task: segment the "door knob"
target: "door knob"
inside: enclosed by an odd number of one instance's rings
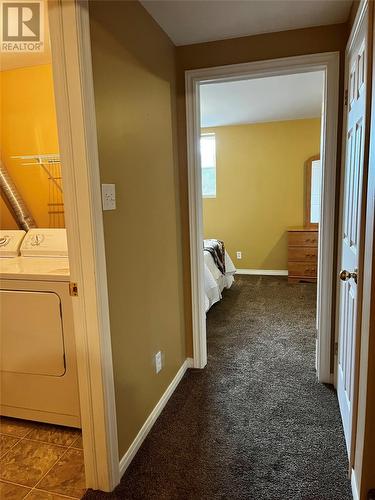
[[[356,269],[352,272],[350,272],[346,270],[342,270],[339,275],[340,279],[343,281],[347,281],[352,278],[354,279],[355,283],[357,283],[358,274],[358,270]]]

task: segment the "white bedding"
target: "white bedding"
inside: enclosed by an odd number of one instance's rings
[[[225,261],[226,273],[224,276],[217,267],[212,256],[208,251],[204,251],[204,276],[205,298],[205,313],[209,310],[212,305],[221,300],[223,288],[230,288],[234,280],[234,276],[236,269],[231,259],[225,250]]]

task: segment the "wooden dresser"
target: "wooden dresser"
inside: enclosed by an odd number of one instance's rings
[[[296,227],[290,227],[288,230],[288,282],[292,283],[303,282],[316,282],[317,280],[318,243],[318,232],[317,228]]]

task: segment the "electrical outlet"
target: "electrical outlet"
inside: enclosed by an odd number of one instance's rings
[[[155,369],[156,373],[159,373],[161,370],[163,366],[163,359],[161,351],[160,351],[156,353],[155,358]]]
[[[237,251],[236,254],[238,260],[241,260],[242,258],[242,253],[241,251]]]
[[[115,184],[102,184],[102,201],[103,211],[110,210],[115,210],[116,208],[116,201]]]

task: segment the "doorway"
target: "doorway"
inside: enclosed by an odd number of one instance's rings
[[[234,275],[277,276],[288,276],[288,283],[311,283],[317,285],[318,238],[320,213],[321,167],[320,161],[324,72],[309,72],[296,74],[225,82],[202,84],[200,88],[201,132],[200,142],[203,209],[205,292],[205,312],[221,300],[234,281]]]
[[[111,491],[119,481],[119,465],[110,333],[101,202],[91,61],[88,2],[68,2],[39,0],[41,19],[49,20],[53,79],[58,130],[59,155],[61,155],[61,174],[64,192],[64,215],[66,226],[69,257],[70,277],[67,287],[66,298],[72,309],[70,322],[74,321],[75,354],[77,359],[77,373],[79,384],[79,407],[82,430],[86,487]],[[71,436],[68,443],[78,446],[79,442]],[[61,199],[54,196],[50,203],[61,203]],[[29,156],[21,151],[17,151],[15,156]],[[52,172],[51,178],[60,177],[60,173]],[[61,314],[56,306],[57,317]]]
[[[56,115],[49,23],[47,14],[44,18],[44,50],[39,53],[8,53],[3,57],[0,75],[1,85],[1,212],[0,231],[1,235],[0,258],[1,285],[0,290],[1,318],[1,379],[0,430],[2,447],[0,473],[1,495],[21,498],[25,496],[63,494],[80,499],[85,491],[85,477],[81,430],[81,421],[72,297],[70,293],[69,259],[65,218],[65,202],[58,134],[59,124]],[[66,482],[67,471],[75,469],[70,480]]]
[[[203,239],[202,200],[202,181],[200,163],[200,85],[224,82],[235,82],[246,79],[253,79],[318,71],[324,72],[321,160],[322,170],[321,216],[319,227],[317,315],[316,365],[318,381],[328,383],[334,382],[331,370],[331,336],[334,235],[331,229],[334,225],[336,170],[337,123],[338,101],[338,53],[327,53],[222,67],[190,71],[186,71],[187,109],[189,196],[190,246],[193,318],[193,333],[194,367],[203,368],[207,362],[207,346],[204,301],[204,262],[201,243]]]

